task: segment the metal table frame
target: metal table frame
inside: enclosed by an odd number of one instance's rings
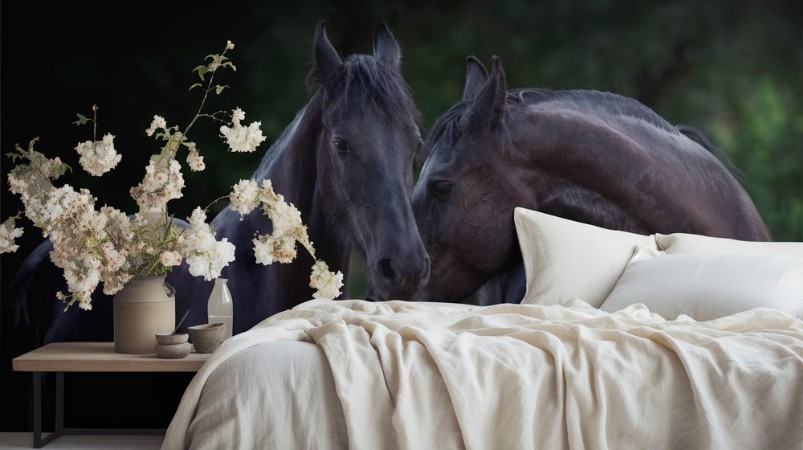
[[[64,428],[64,371],[54,372],[56,376],[55,407],[55,415],[54,430],[43,437],[42,424],[42,389],[43,381],[41,376],[42,372],[33,372],[33,448],[41,448],[61,436],[66,435],[164,435],[166,430],[162,429],[128,428],[123,429],[113,428]]]
[[[13,371],[31,372],[33,376],[33,448],[41,448],[61,436],[68,435],[165,435],[166,429],[134,428],[64,428],[64,389],[65,385],[64,373],[111,372],[123,373],[144,372],[197,372],[211,355],[192,352],[184,358],[174,359],[157,358],[155,354],[129,354],[115,353],[113,342],[61,342],[49,344],[12,359]],[[43,400],[42,389],[44,382],[41,373],[55,373],[55,415],[54,430],[48,433],[42,431]]]

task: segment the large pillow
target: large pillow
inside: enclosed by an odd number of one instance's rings
[[[764,242],[744,241],[731,239],[711,237],[701,235],[681,233],[666,234],[656,234],[656,240],[659,249],[669,254],[686,253],[752,253],[756,254],[779,253],[803,258],[803,242]]]
[[[777,253],[701,253],[669,254],[642,249],[638,249],[612,292],[599,309],[612,312],[637,303],[644,304],[650,311],[670,320],[681,314],[687,315],[698,321],[709,320],[760,307],[777,309],[803,319],[803,258]]]
[[[565,304],[574,299],[580,299],[598,308],[613,289],[632,255],[636,244],[657,250],[653,234],[648,236],[607,229],[569,220],[523,208],[517,207],[514,211],[514,220],[524,265],[527,287],[522,303],[553,304]]]

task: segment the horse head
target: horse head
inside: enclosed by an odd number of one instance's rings
[[[436,121],[424,145],[423,154],[426,158],[413,193],[413,202],[420,233],[430,255],[432,275],[429,283],[417,298],[427,300],[458,301],[476,291],[485,281],[511,265],[519,254],[512,222],[506,213],[514,208],[514,197],[509,190],[516,188],[509,178],[513,173],[508,166],[511,161],[498,155],[506,149],[506,83],[504,71],[498,58],[494,57],[490,74],[476,58],[470,56],[467,61],[466,81],[462,99]],[[509,228],[509,232],[499,232]]]
[[[328,39],[323,21],[317,26],[314,44],[314,66],[311,79],[323,92],[322,129],[317,145],[317,179],[319,194],[329,213],[330,223],[338,224],[338,235],[344,242],[351,243],[365,255],[370,281],[366,298],[382,299],[405,298],[413,295],[427,280],[429,272],[429,259],[418,233],[410,202],[413,158],[420,139],[418,124],[419,116],[400,70],[401,52],[398,43],[386,26],[382,25],[375,34],[373,55],[353,54],[342,60]]]

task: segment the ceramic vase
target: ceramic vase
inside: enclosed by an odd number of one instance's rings
[[[175,327],[175,291],[165,280],[165,276],[134,277],[113,297],[114,347],[117,353],[141,354],[155,353],[155,335],[161,333],[171,333]]]

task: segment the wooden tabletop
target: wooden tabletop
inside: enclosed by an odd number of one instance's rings
[[[127,354],[114,352],[114,342],[62,342],[49,344],[17,357],[12,360],[13,370],[27,372],[197,372],[210,355],[192,352],[183,358],[171,359],[157,357],[155,354]]]

